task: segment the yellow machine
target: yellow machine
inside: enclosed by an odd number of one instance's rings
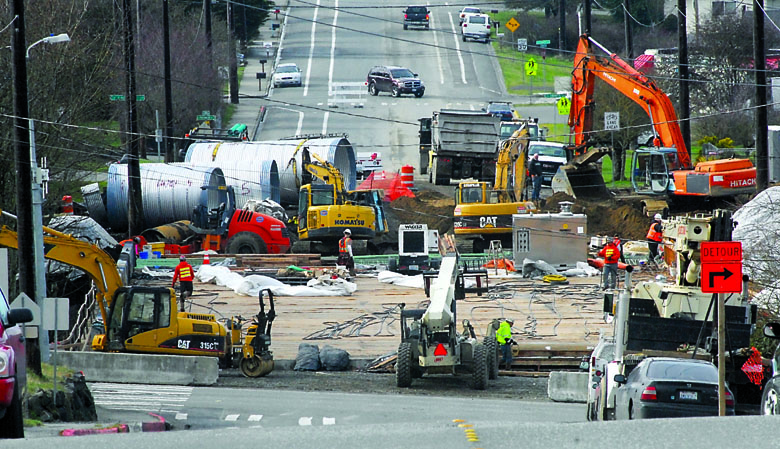
[[[378,190],[368,190],[346,191],[343,176],[336,167],[313,153],[309,154],[314,160],[304,162],[304,167],[311,176],[321,180],[325,184],[313,184],[309,182],[301,187],[299,193],[298,218],[298,236],[301,241],[318,241],[324,244],[321,252],[336,250],[335,242],[342,237],[344,229],[350,229],[353,240],[368,240],[387,233],[387,225],[382,203],[383,194]]]
[[[480,254],[488,247],[490,240],[500,240],[503,247],[511,247],[512,231],[512,215],[537,211],[533,202],[522,200],[526,181],[526,171],[527,153],[530,137],[527,127],[524,125],[502,144],[496,163],[495,181],[492,190],[487,182],[461,182],[456,189],[456,203],[453,226],[455,235],[473,240],[473,251]]]
[[[263,312],[261,292],[261,311],[247,331],[250,336],[246,342],[242,342],[240,320],[230,319],[226,325],[219,323],[214,315],[177,312],[177,297],[173,289],[160,287],[122,286],[122,281],[113,258],[95,245],[44,226],[45,257],[80,269],[91,278],[97,289],[96,299],[107,334],[96,335],[91,343],[94,351],[210,356],[219,357],[224,367],[239,364],[244,374],[253,377],[265,375],[273,369],[273,361],[268,346],[270,342],[270,323],[273,319],[273,301],[271,297],[271,312],[267,315]],[[0,247],[18,249],[18,233],[3,225],[0,229]],[[248,344],[252,348],[251,352],[242,347]],[[257,340],[258,328],[263,337]]]

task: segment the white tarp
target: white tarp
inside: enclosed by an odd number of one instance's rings
[[[599,276],[601,275],[601,271],[589,265],[585,262],[576,262],[576,268],[569,269],[561,272],[562,275],[569,277],[575,276],[576,277],[584,277]]]
[[[377,275],[378,280],[383,283],[385,283],[407,287],[414,288],[424,289],[424,282],[423,275],[421,274],[413,276],[409,276],[390,271],[380,271]],[[464,288],[470,288],[476,286],[476,280],[467,277],[464,281]]]
[[[765,303],[777,301],[780,297],[780,287],[776,281],[780,277],[778,271],[777,256],[780,252],[780,220],[776,217],[780,217],[780,187],[772,187],[761,192],[754,198],[734,213],[733,220],[737,223],[732,236],[733,240],[742,242],[743,252],[743,272],[759,285],[768,286],[756,298]]]
[[[279,296],[315,297],[320,296],[350,296],[358,289],[356,284],[339,278],[331,279],[327,276],[309,280],[306,286],[292,286],[281,282],[273,278],[260,275],[252,275],[244,277],[238,273],[232,272],[226,267],[210,265],[202,265],[195,274],[199,281],[206,283],[213,282],[219,286],[224,286],[241,295],[252,296],[258,296],[260,291],[269,288],[274,295]]]

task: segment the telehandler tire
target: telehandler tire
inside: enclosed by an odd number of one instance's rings
[[[488,371],[486,347],[481,344],[477,344],[474,346],[473,357],[472,388],[476,390],[484,390],[487,388],[488,380]]]
[[[411,343],[404,342],[399,345],[396,363],[396,382],[398,387],[403,388],[411,387],[412,379],[411,367],[412,359]]]
[[[226,252],[229,254],[263,254],[267,253],[267,246],[260,236],[251,232],[243,231],[233,236],[228,242],[226,246]]]
[[[494,380],[498,377],[499,365],[498,345],[496,340],[494,336],[485,336],[483,339],[483,344],[486,348],[487,356],[488,373],[488,377],[490,380]]]

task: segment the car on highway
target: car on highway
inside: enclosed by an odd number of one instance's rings
[[[0,438],[24,438],[22,407],[22,395],[26,380],[26,369],[25,344],[21,328],[16,325],[32,321],[33,317],[30,309],[11,309],[4,293],[0,289]]]
[[[404,11],[404,16],[403,29],[406,30],[411,26],[423,27],[427,30],[429,28],[430,16],[430,12],[426,6],[408,6]]]
[[[514,117],[514,110],[513,106],[510,102],[496,101],[490,101],[487,106],[482,110],[495,116],[499,116],[502,120],[511,121]]]
[[[529,144],[528,155],[529,161],[535,154],[539,154],[539,160],[541,164],[542,172],[542,184],[549,186],[559,167],[566,164],[568,162],[567,158],[566,145],[558,142],[544,141],[531,141]]]
[[[588,391],[586,403],[587,409],[586,416],[589,421],[594,421],[603,420],[604,418],[598,416],[600,395],[600,385],[605,372],[605,368],[606,364],[614,359],[615,348],[615,344],[613,339],[602,336],[591,354],[587,362],[588,366]]]
[[[490,40],[491,30],[490,20],[489,16],[482,14],[468,14],[464,19],[461,25],[462,40],[465,42],[467,39],[480,40],[487,44]]]
[[[368,87],[368,91],[371,95],[375,96],[382,92],[389,92],[395,97],[399,97],[403,94],[413,94],[418,98],[423,97],[425,89],[424,83],[420,80],[418,75],[407,68],[394,66],[375,66],[368,72],[366,83]]]
[[[475,7],[465,7],[460,11],[459,16],[459,21],[460,25],[462,25],[467,16],[474,14],[481,14],[481,10],[479,8]]]
[[[287,86],[302,86],[302,80],[301,69],[294,63],[284,63],[277,66],[272,79],[273,85],[274,87]]]
[[[615,399],[615,419],[636,419],[707,416],[718,416],[718,371],[715,365],[708,361],[684,358],[649,357],[640,362],[627,377],[620,374],[615,376],[615,381],[622,385],[617,389]],[[734,396],[726,386],[726,415],[734,415]]]

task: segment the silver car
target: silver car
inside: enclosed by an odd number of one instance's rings
[[[301,69],[294,63],[286,63],[284,64],[279,64],[276,68],[272,80],[274,87],[287,86],[302,86],[302,80]]]

